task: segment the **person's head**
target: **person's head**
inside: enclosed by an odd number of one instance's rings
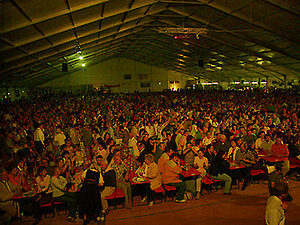
[[[245,152],[247,148],[247,144],[244,142],[242,142],[240,146],[241,151],[244,152]]]
[[[145,155],[145,162],[148,166],[149,165],[154,162],[154,156],[152,154],[149,154]]]
[[[179,154],[177,153],[172,153],[169,157],[169,159],[177,163],[178,164],[180,164]]]
[[[100,155],[97,155],[96,157],[96,161],[99,166],[100,166],[101,162],[103,159],[104,158]]]
[[[252,136],[252,130],[250,128],[247,132],[248,137],[249,136]]]
[[[282,142],[282,138],[279,136],[277,136],[275,140],[275,141],[277,144],[281,144]]]
[[[0,168],[0,180],[5,181],[9,180],[8,179],[8,175],[7,171],[3,168]]]
[[[212,136],[211,133],[212,132],[207,132],[206,135],[209,140]]]
[[[265,139],[268,143],[271,139],[271,136],[268,134],[265,135]]]
[[[65,159],[63,158],[59,158],[57,162],[57,166],[60,168],[62,168],[63,167],[65,163]]]
[[[102,171],[105,171],[108,165],[108,164],[107,160],[103,159],[101,160],[99,165]]]
[[[226,141],[226,136],[223,134],[221,134],[220,137],[220,141],[223,143],[227,142]]]
[[[165,144],[162,142],[161,142],[158,144],[158,148],[164,151],[165,149]]]
[[[286,197],[288,195],[289,189],[288,184],[285,182],[278,182],[275,184],[274,191],[274,195],[279,198],[281,199]]]
[[[45,177],[47,173],[46,168],[45,166],[41,166],[39,167],[38,168],[37,172],[38,176],[40,176]]]
[[[114,158],[114,162],[119,165],[122,163],[121,156],[119,155],[115,155]]]
[[[260,134],[258,134],[261,139],[264,139],[265,135],[266,134],[262,131],[260,132],[258,133]]]
[[[197,152],[200,159],[202,159],[204,155],[204,153],[202,149],[199,149],[201,150],[197,150],[199,151]]]

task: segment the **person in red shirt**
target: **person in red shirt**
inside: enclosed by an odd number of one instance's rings
[[[289,159],[288,161],[289,151],[287,145],[284,144],[280,135],[278,135],[275,142],[272,146],[271,148],[272,156],[280,158],[283,163],[283,169],[282,171],[284,176],[289,170]]]

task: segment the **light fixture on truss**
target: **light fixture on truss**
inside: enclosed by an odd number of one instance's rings
[[[180,38],[182,39],[186,39],[190,38],[190,35],[195,35],[197,39],[199,39],[201,35],[206,35],[209,33],[207,32],[224,33],[228,33],[247,32],[253,32],[253,30],[251,29],[228,29],[216,30],[204,28],[183,28],[165,27],[158,27],[158,31],[161,33],[177,34],[176,35],[177,38],[174,39]]]
[[[176,28],[164,27],[160,27],[158,28],[160,33],[180,34],[184,34],[180,36],[184,37],[182,38],[187,38],[189,34],[194,34],[198,40],[200,37],[200,35],[204,35],[207,34],[207,29],[205,28]]]

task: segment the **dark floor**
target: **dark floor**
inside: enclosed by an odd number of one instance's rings
[[[195,225],[199,224],[208,225],[217,225],[221,224],[228,225],[264,225],[264,214],[266,202],[268,196],[267,185],[262,182],[259,184],[254,184],[250,186],[244,191],[234,189],[231,196],[226,196],[222,194],[222,190],[203,196],[198,200],[187,201],[186,203],[165,202],[161,204],[156,204],[150,208],[147,206],[138,206],[131,209],[122,209],[112,210],[107,217],[105,222],[99,224],[114,225],[174,225]],[[292,202],[288,203],[288,209],[286,215],[286,225],[300,225],[300,181],[290,180],[290,192],[294,199]],[[65,216],[60,215],[54,218],[42,219],[39,225],[57,224],[55,225],[72,224],[65,220]],[[22,224],[26,225],[33,223],[24,221]],[[82,224],[79,220],[76,224]],[[26,221],[31,218],[25,218]],[[14,222],[14,225],[19,223]],[[97,224],[94,222],[91,224]]]

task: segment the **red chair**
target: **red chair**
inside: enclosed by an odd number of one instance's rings
[[[159,188],[154,189],[155,194],[159,196],[163,196],[160,198],[161,202],[160,203],[164,202],[163,201],[164,195],[165,197],[164,193],[165,191],[161,185]]]
[[[202,178],[201,182],[202,182],[201,194],[203,194],[203,187],[206,186],[207,186],[207,194],[208,194],[213,190],[217,191],[217,188],[214,187],[214,185],[219,184],[223,181],[221,180],[217,180],[212,178],[208,175],[206,175],[206,176]]]
[[[61,215],[64,215],[68,214],[67,213],[67,210],[68,208],[66,204],[62,202],[53,202],[53,205],[57,215],[60,215],[59,213],[60,211],[64,211],[64,214]]]
[[[171,196],[171,198],[173,202],[175,195],[176,197],[176,187],[163,184],[165,185],[163,185],[165,192],[166,190],[165,201],[167,201],[167,198],[170,194]]]
[[[253,182],[253,178],[260,175],[265,174],[265,171],[259,169],[255,170],[253,168],[250,172],[251,181],[252,185],[254,181]],[[259,184],[259,179],[257,179],[257,180]]]
[[[40,206],[41,209],[43,214],[44,214],[45,218],[50,218],[55,217],[55,211],[54,206],[52,200],[51,201],[51,202],[41,205]],[[51,217],[47,217],[47,211],[51,211],[52,215]]]
[[[123,190],[122,189],[118,189],[116,188],[114,192],[110,195],[104,198],[107,200],[108,200],[109,204],[113,206],[113,209],[116,209],[119,202],[121,202],[123,206],[124,209],[125,205],[125,195]]]

